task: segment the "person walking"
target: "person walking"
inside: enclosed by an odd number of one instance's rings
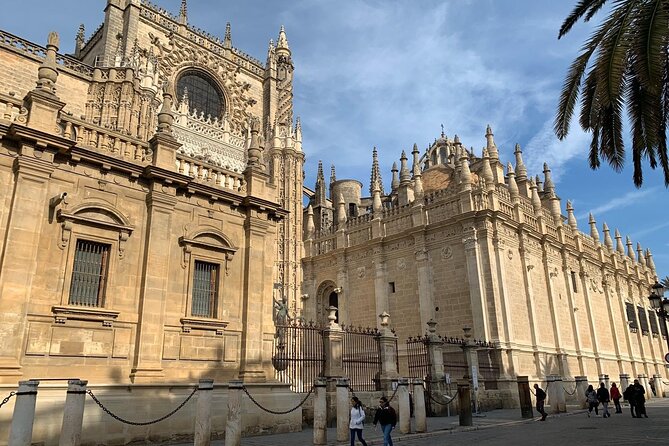
[[[644,386],[640,384],[638,379],[634,379],[634,384],[636,399],[637,417],[640,418],[642,414],[645,418],[649,418],[646,413],[645,402],[645,391]]]
[[[597,393],[597,397],[598,401],[602,404],[603,410],[603,418],[611,417],[608,409],[608,405],[610,401],[610,395],[608,390],[606,387],[604,382],[601,382],[599,388],[596,393]]]
[[[587,404],[588,402],[588,417],[590,417],[593,409],[594,409],[596,415],[598,415],[598,409],[599,401],[597,397],[597,394],[592,385],[589,385],[585,393]]]
[[[614,403],[615,407],[615,413],[622,413],[622,408],[620,404],[620,400],[622,396],[619,389],[614,381],[611,385],[610,394],[610,396]]]
[[[534,386],[536,398],[536,409],[542,416],[541,421],[546,421],[547,414],[544,409],[545,402],[546,398],[546,392],[535,383]]]
[[[379,423],[382,429],[384,442],[382,446],[393,446],[391,435],[391,431],[396,427],[397,417],[395,411],[390,405],[387,397],[384,396],[379,399],[379,406],[376,411],[373,423],[375,427]]]
[[[630,405],[630,410],[632,417],[637,418],[635,417],[640,417],[637,405],[636,390],[634,384],[630,384],[623,392],[623,396]]]
[[[363,430],[363,424],[366,416],[361,403],[357,397],[353,396],[351,400],[350,423],[349,422],[350,434],[350,446],[355,446],[355,440],[356,434],[358,439],[363,446],[367,446],[367,444],[363,438],[362,434]]]

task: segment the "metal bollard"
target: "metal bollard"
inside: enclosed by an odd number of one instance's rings
[[[399,408],[399,428],[401,433],[405,434],[410,433],[411,429],[410,410],[410,405],[408,389],[408,379],[404,378],[400,378],[398,381],[397,395]]]
[[[59,446],[77,446],[81,443],[81,438],[84,410],[86,395],[86,388],[88,381],[75,379],[77,380],[68,380],[68,387],[63,416],[62,427],[59,442]]]
[[[314,410],[313,435],[313,445],[323,445],[327,444],[327,412],[326,389],[327,384],[325,379],[319,378],[315,380],[314,387],[315,387]]]
[[[471,395],[471,389],[468,381],[457,382],[458,389],[459,403],[459,426],[472,426],[473,424],[472,412]]]
[[[414,413],[417,433],[426,432],[427,430],[425,396],[424,383],[422,379],[414,379],[413,384],[413,391]]]
[[[350,409],[348,389],[349,385],[349,380],[346,378],[336,379],[336,397],[337,441],[342,442],[349,440],[349,421]]]
[[[214,382],[212,379],[200,379],[198,387],[198,396],[196,408],[195,423],[194,446],[209,446],[211,441],[211,412]]]
[[[243,381],[239,380],[234,380],[229,382],[228,391],[228,411],[225,434],[225,446],[240,446],[241,442],[241,433],[242,429],[241,422],[241,407],[243,387]]]
[[[533,408],[530,393],[529,379],[528,376],[518,376],[517,378],[519,398],[521,413],[521,417],[525,419],[533,418]]]
[[[37,394],[37,388],[40,381],[33,380],[19,381],[19,387],[16,393],[16,398],[10,431],[8,446],[30,446],[32,439],[32,435]]]

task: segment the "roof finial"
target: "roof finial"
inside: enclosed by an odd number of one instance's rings
[[[634,250],[632,242],[629,236],[626,236],[626,242],[627,250],[627,254],[630,259],[634,260],[635,258]]]
[[[645,258],[643,252],[643,250],[639,242],[638,241],[636,246],[637,254],[637,259],[638,263],[644,266],[646,265]]]
[[[622,255],[626,254],[625,253],[624,245],[622,241],[622,237],[618,229],[616,227],[615,231],[616,247],[617,252]]]
[[[575,217],[574,213],[574,209],[571,201],[567,201],[566,209],[568,214],[568,225],[575,231],[576,231],[578,227],[576,218]]]
[[[489,124],[486,129],[486,147],[488,150],[490,158],[493,162],[499,160],[499,154],[494,139],[494,135]]]
[[[590,234],[593,239],[598,242],[600,241],[600,237],[599,233],[597,229],[596,222],[592,213],[589,213],[589,218]]]
[[[282,56],[288,56],[291,54],[284,26],[281,25],[278,38],[276,47],[277,55]]]
[[[444,138],[445,136],[444,126],[442,122],[441,127],[441,137]]]
[[[603,225],[604,241],[605,245],[609,250],[613,250],[613,242],[611,237],[609,228],[606,222],[604,222]]]
[[[224,38],[223,47],[226,48],[230,48],[232,47],[231,38],[231,27],[230,22],[227,22],[226,24]]]
[[[373,213],[375,218],[381,217],[382,209],[381,193],[379,184],[378,180],[375,180],[372,185],[373,207]]]
[[[530,186],[531,196],[531,201],[535,215],[539,216],[543,214],[542,205],[537,191],[537,187],[535,182],[531,177],[529,182]],[[569,205],[568,208],[569,210]]]
[[[522,157],[522,152],[520,144],[516,144],[514,153],[515,155],[516,165],[515,170],[516,176],[518,181],[527,181],[527,170],[524,164]]]
[[[343,229],[344,225],[346,224],[347,220],[345,201],[343,196],[344,195],[340,193],[338,198],[338,202],[337,221],[339,229]]]
[[[400,183],[398,175],[398,170],[397,163],[393,161],[392,170],[391,168],[392,176],[391,187],[392,191],[397,191],[398,188]]]
[[[400,162],[400,183],[407,183],[411,180],[410,173],[407,163],[408,159],[404,150],[403,150],[401,155]]]
[[[515,178],[515,173],[512,166],[510,162],[507,165],[507,169],[508,187],[512,203],[520,202],[519,190]]]
[[[187,0],[181,0],[181,3],[179,15],[179,22],[184,25],[187,23]]]
[[[336,174],[335,165],[333,164],[331,164],[330,181],[330,185],[332,185],[332,183],[336,182]]]
[[[544,177],[545,175],[544,184],[544,192],[549,195],[549,198],[553,196],[555,192],[555,187],[552,181],[551,175],[551,171],[547,163],[544,163],[543,167]]]
[[[646,250],[646,257],[645,255],[646,261],[646,266],[650,268],[651,272],[655,274],[656,270],[651,251],[648,247]]]
[[[486,189],[489,191],[494,189],[494,178],[491,166],[490,165],[490,159],[488,149],[484,147],[482,155],[482,176],[484,180],[486,185]]]
[[[308,204],[307,213],[307,221],[305,227],[306,236],[305,239],[308,240],[313,240],[315,233],[314,214],[312,206]]]

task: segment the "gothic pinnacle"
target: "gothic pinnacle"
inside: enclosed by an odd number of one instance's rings
[[[511,200],[514,204],[520,201],[519,190],[515,178],[515,173],[513,167],[510,162],[507,165],[507,175],[508,187],[510,195]]]
[[[392,175],[391,188],[395,193],[399,187],[400,181],[398,175],[398,170],[397,163],[393,161],[392,170],[391,168]]]
[[[547,163],[544,163],[543,167],[544,177],[545,177],[544,182],[544,186],[543,191],[551,197],[555,194],[555,187],[552,181],[551,175],[551,171],[549,168]]]
[[[408,168],[407,161],[408,159],[404,150],[403,150],[401,155],[400,162],[400,183],[406,183],[410,181],[410,173]]]
[[[498,150],[495,143],[494,139],[494,135],[489,124],[486,129],[486,148],[488,149],[489,155],[491,160],[495,161],[499,160]]]
[[[467,150],[464,148],[461,149],[460,158],[461,169],[460,172],[460,180],[461,190],[471,190],[472,177],[469,165],[469,158]]]
[[[381,193],[379,184],[378,180],[375,180],[372,186],[373,190],[372,194],[373,198],[373,213],[375,218],[381,217],[382,209]]]
[[[592,213],[589,213],[589,218],[590,234],[593,239],[594,240],[598,242],[600,241],[600,235],[597,229],[596,222]]]
[[[338,203],[337,220],[339,228],[339,229],[343,229],[343,226],[346,224],[347,220],[345,201],[343,196],[344,195],[340,193],[338,199]]]
[[[484,147],[482,154],[482,176],[486,184],[487,191],[494,188],[494,178],[491,166],[490,165],[490,159],[488,149]]]
[[[179,15],[179,21],[180,23],[185,25],[187,22],[187,0],[181,0],[181,3]]]
[[[618,229],[616,227],[614,234],[615,234],[616,244],[616,250],[619,254],[624,255],[625,253],[624,245],[622,241],[622,237]]]
[[[537,189],[540,194],[544,192],[543,185],[543,183],[539,175],[536,175],[535,180],[536,186],[537,184]]]
[[[373,146],[372,157],[372,167],[370,179],[370,194],[373,194],[373,189],[375,181],[379,183],[379,186],[381,195],[385,195],[383,188],[383,183],[380,169],[378,161],[378,155],[377,148]]]
[[[639,242],[638,241],[636,246],[637,252],[637,259],[638,263],[645,266],[646,264],[643,252],[643,250]]]
[[[605,246],[610,250],[613,250],[613,242],[611,237],[609,228],[606,222],[603,223],[604,242]]]
[[[330,181],[330,185],[332,185],[335,181],[336,183],[336,172],[335,165],[333,164],[331,164]]]
[[[420,152],[418,148],[416,143],[414,143],[412,153],[413,156],[412,173],[414,177],[422,175],[421,174],[421,172],[419,160]]]
[[[230,22],[227,22],[226,24],[224,38],[223,47],[226,48],[230,48],[232,47],[231,36],[231,27]]]
[[[578,228],[577,221],[574,214],[574,209],[571,201],[567,201],[566,209],[568,214],[568,224],[575,232]]]
[[[645,255],[646,260],[646,264],[649,269],[655,274],[656,270],[651,251],[648,247],[646,250],[646,257]]]
[[[634,260],[635,259],[635,255],[633,245],[631,240],[629,236],[626,236],[627,255],[630,259]]]
[[[531,177],[529,182],[530,186],[531,196],[531,201],[535,215],[539,216],[543,213],[542,210],[542,206],[537,189],[535,181]],[[568,208],[569,210],[569,203]]]
[[[277,41],[276,50],[277,54],[280,55],[289,56],[291,53],[288,42],[284,26],[281,25]]]
[[[516,176],[518,181],[527,181],[527,170],[524,164],[522,157],[522,152],[520,144],[516,144],[514,152],[516,164],[515,170]]]
[[[311,205],[308,205],[307,212],[306,232],[306,236],[305,239],[308,240],[312,240],[314,237],[315,231],[314,216],[313,209]]]

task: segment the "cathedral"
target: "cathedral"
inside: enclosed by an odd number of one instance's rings
[[[571,203],[564,207],[546,165],[541,176],[531,176],[524,165],[520,146],[515,149],[515,166],[503,164],[490,126],[485,133],[485,147],[481,153],[442,133],[423,153],[416,146],[393,167],[390,191],[385,190],[377,155],[374,149],[368,195],[358,179],[337,179],[333,166],[328,184],[320,163],[314,190],[303,185],[304,154],[300,121],[293,116],[293,58],[284,27],[269,43],[264,63],[234,47],[230,23],[219,38],[189,24],[186,0],[175,14],[144,0],[105,0],[103,23],[91,33],[80,26],[72,55],[62,54],[59,34],[51,32],[42,45],[0,30],[0,321],[0,390],[13,390],[19,380],[50,378],[55,384],[41,384],[37,407],[42,417],[33,439],[51,444],[49,433],[58,425],[66,378],[82,378],[136,417],[182,400],[188,384],[207,377],[217,382],[215,402],[225,401],[225,383],[238,378],[277,405],[292,406],[301,398],[279,381],[271,360],[275,346],[277,313],[290,320],[327,321],[328,310],[335,306],[337,323],[379,327],[379,314],[388,313],[398,340],[400,374],[406,373],[404,341],[434,325],[442,336],[459,336],[468,325],[474,337],[494,345],[488,356],[496,371],[488,387],[507,391],[503,397],[514,401],[513,382],[519,374],[538,381],[551,373],[565,377],[610,375],[667,376],[662,360],[667,333],[645,297],[657,276],[651,253],[627,238],[590,218],[590,234],[579,232]],[[153,432],[133,428],[121,431],[91,415],[95,421],[83,434],[89,443],[103,433],[110,444],[177,435],[184,430],[178,421]],[[249,410],[247,432],[299,430],[302,420],[298,412],[281,418]],[[0,438],[6,438],[7,414],[1,413]],[[144,398],[145,406],[131,403],[132,397]],[[223,426],[223,414],[217,414],[216,426]]]

